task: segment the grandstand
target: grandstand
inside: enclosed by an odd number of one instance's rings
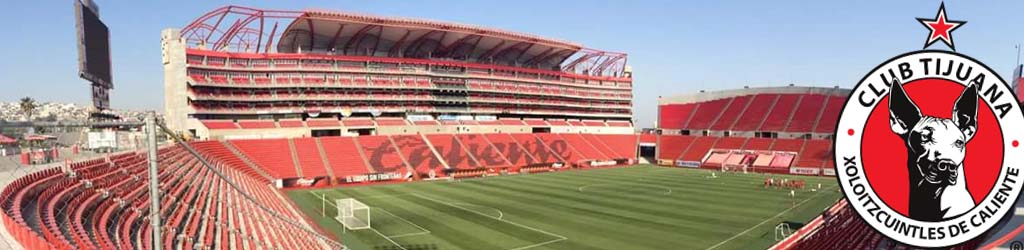
[[[27,249],[150,249],[153,237],[148,218],[148,179],[143,177],[147,168],[145,154],[130,152],[40,171],[21,178],[8,185],[0,195],[3,205],[3,220],[7,231]],[[303,221],[303,216],[290,206],[287,200],[267,184],[267,180],[245,173],[241,161],[223,153],[209,152],[215,168],[204,168],[198,159],[190,156],[180,145],[159,149],[160,165],[161,205],[165,235],[159,237],[167,248],[207,248],[215,246],[223,249],[260,248],[333,248],[330,242],[302,230],[295,230],[289,221]],[[217,147],[217,142],[198,142],[191,145],[198,148]],[[304,228],[313,232],[310,225],[305,223]]]
[[[780,87],[748,88],[735,90],[713,91],[663,98],[659,100],[659,125],[658,147],[655,158],[659,164],[666,165],[717,169],[727,166],[739,167],[758,172],[785,173],[812,175],[833,175],[832,138],[838,116],[849,90],[836,88],[804,87]]]
[[[493,132],[497,119],[536,119],[518,129],[544,129],[598,133],[609,131],[631,133],[632,77],[626,65],[626,54],[592,49],[573,43],[514,32],[462,24],[317,10],[297,11],[263,10],[237,6],[227,6],[207,13],[181,29],[167,29],[162,33],[165,79],[165,111],[168,126],[173,130],[200,138],[222,139],[382,133],[398,134],[423,133],[462,126]],[[543,119],[555,120],[554,124],[544,123]]]

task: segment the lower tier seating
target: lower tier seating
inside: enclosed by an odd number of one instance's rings
[[[152,249],[152,239],[157,238],[168,249],[318,249],[330,247],[331,242],[318,237],[304,221],[299,213],[288,205],[288,201],[265,180],[236,169],[238,165],[207,157],[212,166],[208,168],[178,145],[159,149],[159,184],[161,191],[160,201],[163,235],[152,235],[150,222],[146,217],[149,213],[149,201],[146,157],[141,153],[129,152],[101,159],[70,164],[66,170],[55,168],[34,173],[17,179],[0,193],[2,217],[9,232],[27,249]]]
[[[520,167],[529,165],[540,162],[534,156],[532,152],[530,152],[518,143],[515,138],[508,134],[500,134],[486,134],[485,136],[510,163],[513,166]]]
[[[322,145],[326,157],[334,175],[338,178],[343,178],[347,176],[362,175],[374,172],[367,163],[360,148],[356,146],[355,141],[353,137],[320,137],[319,139]]]
[[[873,229],[862,220],[845,199],[841,200],[796,232],[768,249],[777,250],[829,249],[840,247],[851,249],[916,249],[893,241]],[[986,238],[980,236],[979,238],[948,249],[977,249]]]
[[[429,173],[432,169],[436,176],[443,176],[444,170],[443,172],[444,166],[424,140],[422,136],[418,135],[394,135],[396,136],[391,136],[396,146],[400,149],[402,154],[406,159],[410,167],[419,173]]]
[[[427,135],[426,137],[450,168],[459,169],[473,169],[482,167],[485,165],[480,164],[474,156],[469,154],[466,147],[458,140],[456,136],[444,134],[436,134],[434,135]]]
[[[703,162],[708,153],[714,151],[712,165],[731,164],[726,158],[730,156],[741,155],[772,155],[772,157],[754,157],[760,160],[771,159],[766,162],[754,163],[768,166],[785,168],[792,167],[815,168],[828,168],[832,166],[832,141],[821,139],[783,139],[761,138],[727,137],[676,135],[660,135],[657,149],[659,154],[658,159],[664,162],[679,160],[693,162]],[[743,152],[729,153],[738,150]]]
[[[375,135],[373,136],[360,136],[355,139],[361,147],[367,161],[374,170],[374,172],[382,173],[391,172],[406,172],[408,168],[399,152],[398,148],[392,143],[388,136]]]
[[[321,177],[328,176],[327,169],[321,156],[320,151],[315,138],[297,138],[293,140],[295,147],[295,153],[297,154],[299,166],[302,170],[303,176],[309,178]]]
[[[466,150],[482,165],[490,167],[508,167],[512,165],[501,152],[493,146],[491,144],[482,134],[460,134],[456,136],[460,142],[464,145]]]
[[[226,142],[206,141],[193,143],[206,156],[215,158],[248,175],[268,180],[282,179],[287,180],[303,178],[312,179],[327,177],[334,179],[345,179],[350,176],[363,176],[376,173],[393,173],[406,174],[410,170],[423,176],[434,171],[434,176],[444,176],[447,171],[486,168],[517,168],[534,165],[558,163],[584,163],[591,160],[601,161],[634,159],[637,151],[637,135],[553,134],[548,133],[532,134],[497,134],[370,135],[366,136],[333,136],[312,138],[231,140]]]
[[[229,141],[233,146],[237,148],[256,164],[272,176],[279,179],[299,176],[298,172],[292,157],[289,144],[288,139],[248,139],[246,140],[237,140]]]

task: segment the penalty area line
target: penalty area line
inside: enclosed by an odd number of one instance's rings
[[[375,233],[388,241],[393,244],[400,249],[405,250],[409,250],[406,248],[392,239],[392,238],[386,235],[385,235],[376,229],[372,227],[369,227],[369,230],[373,231]],[[328,201],[327,198],[328,194],[324,193],[320,193],[313,191],[309,192],[314,195],[316,197],[326,202]],[[336,208],[332,203],[332,207]],[[346,227],[343,224],[342,227]],[[418,225],[415,226],[419,227]],[[410,235],[405,235],[408,236]]]
[[[462,207],[424,195],[417,193],[412,193],[412,195],[418,197],[435,202],[456,208],[462,210],[483,216],[489,218],[500,221],[522,228],[541,233],[547,235],[552,236],[557,238],[555,239],[530,245],[516,248],[508,249],[509,250],[521,250],[536,247],[553,243],[561,241],[568,240],[568,238],[562,235],[556,234],[532,227],[524,225],[514,222],[497,218],[483,213]]]
[[[705,249],[705,250],[709,250],[714,249],[722,245],[751,231],[756,228],[761,226],[766,223],[786,213],[795,208],[799,207],[805,203],[815,198],[824,192],[819,190],[817,193],[807,198],[793,206],[784,210],[781,212],[753,226],[725,240]],[[833,185],[828,188],[834,187]]]
[[[404,218],[394,214],[387,210],[383,208],[378,207],[374,207],[376,208],[380,211],[390,214],[390,215],[419,229],[421,232],[414,233],[410,233],[394,235],[387,236],[387,237],[392,238],[411,236],[420,235],[431,234],[432,232]]]

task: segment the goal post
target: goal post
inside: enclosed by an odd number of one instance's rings
[[[741,164],[723,164],[721,168],[722,173],[723,172],[738,172],[747,173],[748,167],[747,169],[747,165]]]
[[[370,207],[355,199],[351,198],[345,198],[336,200],[336,205],[338,209],[338,213],[335,219],[342,223],[346,229],[351,230],[369,229],[371,224],[370,211]]]

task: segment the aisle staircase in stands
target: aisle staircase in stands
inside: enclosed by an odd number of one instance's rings
[[[221,144],[230,151],[237,157],[243,161],[249,167],[255,171],[268,180],[273,180],[274,178],[266,172],[260,167],[256,164],[243,153],[239,149],[235,148],[232,144],[225,141],[220,141]]]

